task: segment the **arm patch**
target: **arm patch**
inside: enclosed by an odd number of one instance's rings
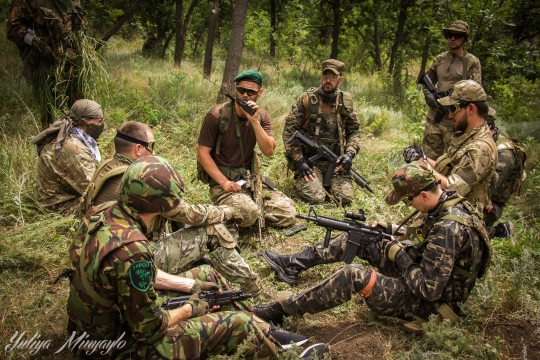
[[[152,262],[148,260],[142,260],[134,263],[130,265],[129,269],[130,281],[134,288],[140,291],[145,292],[152,286],[154,277],[154,270]]]

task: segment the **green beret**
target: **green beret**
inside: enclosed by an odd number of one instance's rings
[[[236,84],[240,81],[247,81],[254,82],[262,86],[263,80],[263,75],[259,72],[255,70],[247,70],[237,75],[233,80]]]

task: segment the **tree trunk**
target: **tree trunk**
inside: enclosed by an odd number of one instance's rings
[[[374,49],[375,54],[374,58],[376,66],[378,71],[381,71],[382,69],[381,53],[380,46],[380,37],[379,26],[378,15],[379,14],[375,13],[374,20],[374,37],[373,35]]]
[[[232,91],[233,89],[233,80],[239,69],[243,49],[244,35],[244,30],[247,16],[248,0],[237,0],[234,6],[231,24],[231,31],[230,40],[228,48],[228,52],[222,82],[222,86]],[[218,98],[219,102],[223,99],[223,89]]]
[[[418,80],[425,72],[426,67],[429,54],[429,50],[431,38],[431,34],[429,31],[426,37],[425,42],[423,47],[422,56],[421,66],[420,71],[418,75]]]
[[[166,39],[162,49],[161,58],[165,58],[166,54],[166,51],[173,36],[175,32],[174,31],[174,30],[170,32],[170,33]]]
[[[338,55],[338,50],[339,36],[341,23],[340,0],[333,0],[333,20],[334,18],[332,33],[332,45],[330,59],[337,59]]]
[[[192,0],[189,8],[183,23],[180,39],[179,49],[175,48],[175,66],[179,67],[182,59],[185,47],[185,40],[187,33],[188,25],[193,12],[196,6],[199,4],[200,0]],[[180,54],[177,54],[176,50],[178,50]],[[178,38],[176,42],[178,45]],[[182,1],[178,0],[176,1]],[[178,35],[178,29],[177,32]]]
[[[175,25],[175,36],[176,34],[175,40],[174,63],[174,67],[179,67],[181,60],[181,44],[183,25],[183,0],[176,0]]]
[[[127,11],[125,11],[123,15],[122,15],[111,29],[105,34],[101,40],[104,42],[108,41],[121,27],[133,14],[135,11],[143,1],[144,0],[136,0]],[[95,50],[99,50],[102,47],[103,43],[98,43],[95,48]]]
[[[270,44],[270,55],[273,59],[275,56],[275,46],[276,46],[275,42],[276,22],[276,0],[270,0],[271,25]]]
[[[205,51],[205,55],[203,69],[203,75],[210,76],[211,72],[213,56],[213,49],[219,17],[220,7],[219,9],[220,0],[215,0],[213,8],[211,12],[207,39]]]
[[[407,17],[407,11],[410,4],[410,0],[401,0],[400,5],[400,10],[398,20],[398,26],[396,31],[393,45],[391,49],[390,60],[388,71],[391,75],[394,69],[398,47],[405,39],[404,33],[403,32]]]

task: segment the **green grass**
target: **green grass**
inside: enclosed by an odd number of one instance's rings
[[[67,282],[51,283],[68,263],[68,247],[79,224],[79,220],[44,213],[36,203],[33,190],[37,159],[36,151],[29,141],[38,131],[37,107],[33,103],[31,91],[21,78],[14,77],[20,67],[15,47],[5,39],[5,30],[0,29],[0,47],[5,54],[0,60],[0,207],[0,338],[0,344],[7,344],[15,331],[42,332],[42,338],[52,339],[57,346],[65,341]],[[539,320],[538,263],[540,247],[538,243],[540,182],[539,145],[529,131],[536,123],[519,126],[502,121],[500,125],[525,141],[530,160],[528,168],[529,177],[520,196],[510,202],[503,219],[514,221],[517,233],[512,240],[493,240],[494,263],[485,280],[479,281],[473,294],[464,307],[465,319],[457,328],[428,326],[424,337],[419,338],[401,331],[401,321],[374,316],[359,297],[331,311],[286,322],[288,328],[309,334],[312,327],[347,319],[363,322],[386,337],[384,358],[409,359],[437,358],[496,359],[499,343],[486,337],[478,330],[493,318]],[[192,180],[196,175],[195,152],[199,129],[206,113],[215,103],[218,89],[202,78],[200,64],[184,60],[180,69],[173,68],[170,61],[143,57],[139,51],[141,44],[112,41],[104,54],[110,79],[99,88],[97,100],[104,107],[107,129],[99,140],[104,157],[112,155],[114,130],[122,121],[135,120],[149,123],[154,129],[158,154],[170,160],[186,180],[186,200],[192,203],[209,203],[207,186]],[[389,178],[401,164],[401,151],[409,142],[421,140],[425,110],[422,95],[413,83],[399,96],[394,95],[390,79],[382,75],[347,74],[343,88],[352,92],[362,121],[363,145],[353,167],[370,181],[376,195],[355,188],[355,204],[348,208],[337,208],[332,204],[315,206],[320,215],[341,218],[344,211],[364,209],[370,221],[381,219],[395,221],[411,212],[401,204],[394,207],[385,206],[383,199],[390,188]],[[285,116],[299,95],[307,88],[318,84],[318,69],[299,69],[278,62],[274,65],[263,65],[266,90],[258,103],[270,112],[278,146],[273,157],[265,160],[264,170],[284,192],[293,196],[299,213],[307,213],[309,206],[295,197],[292,174],[287,175],[281,135]],[[325,230],[308,223],[308,230],[288,239],[279,230],[270,228],[263,239],[264,246],[283,253],[295,252],[320,240]],[[246,231],[240,240],[245,258],[261,277],[265,285],[276,290],[295,290],[279,282],[260,256],[257,234]],[[323,280],[343,264],[333,264],[313,268],[301,275],[300,289]],[[224,61],[216,59],[212,80],[219,83]],[[0,348],[1,358],[29,357],[24,351],[5,353],[4,346]],[[53,358],[51,352],[39,352],[36,358]],[[258,63],[247,55],[245,64]]]

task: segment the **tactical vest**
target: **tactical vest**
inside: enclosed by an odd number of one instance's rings
[[[304,97],[303,103],[305,116],[300,132],[311,140],[318,144],[325,145],[337,152],[338,149],[334,149],[335,144],[339,144],[339,154],[343,154],[344,150],[346,134],[342,121],[342,117],[347,117],[354,111],[352,95],[348,92],[339,91],[336,100],[336,110],[332,116],[336,116],[337,128],[337,134],[333,134],[325,133],[321,131],[323,117],[322,108],[322,100],[318,92],[318,88],[313,87],[307,90],[308,97]],[[304,154],[306,158],[309,154]]]
[[[114,299],[109,299],[106,295],[97,293],[89,279],[93,279],[97,278],[97,273],[104,258],[111,253],[123,246],[136,241],[147,241],[146,237],[141,233],[137,231],[131,231],[125,227],[124,223],[121,225],[113,221],[108,221],[105,215],[105,213],[109,207],[114,206],[115,202],[109,202],[97,206],[97,212],[91,215],[89,219],[85,218],[84,221],[87,227],[87,232],[79,253],[78,276],[74,273],[71,277],[71,286],[74,286],[77,290],[86,294],[103,307],[112,309],[112,312],[101,314],[93,314],[88,311],[89,306],[81,307],[77,306],[77,302],[69,301],[67,305],[69,310],[79,319],[90,325],[107,325],[121,320],[118,316],[120,311]],[[110,227],[111,232],[124,235],[129,234],[129,239],[115,237],[105,244],[101,244],[96,238],[96,245],[101,247],[94,252],[92,259],[87,264],[86,251],[86,247],[90,239],[106,224]],[[125,215],[129,217],[121,208],[119,210]],[[131,256],[138,252],[131,252]],[[73,300],[71,296],[68,300]]]
[[[527,179],[527,175],[525,169],[525,162],[527,158],[527,154],[523,148],[511,140],[503,137],[499,137],[496,142],[498,151],[508,150],[512,151],[517,160],[519,166],[519,170],[517,171],[515,176],[511,176],[507,181],[504,187],[507,189],[511,189],[510,195],[517,193],[519,194],[523,183]],[[497,195],[493,194],[495,196]]]
[[[235,110],[234,112],[234,105],[233,101],[229,101],[221,105],[220,112],[220,122],[218,135],[212,151],[219,156],[223,136],[227,130],[231,119],[234,117],[235,130],[243,163],[245,164],[245,162],[239,120]],[[232,168],[215,164],[218,168],[228,180],[237,181],[245,175],[247,170],[244,166],[237,168]],[[210,186],[214,186],[218,184],[209,175],[197,159],[197,179],[206,184],[210,184]],[[250,161],[252,168],[253,166],[253,161]],[[257,154],[254,152],[253,157]],[[252,172],[255,169],[251,169]]]

